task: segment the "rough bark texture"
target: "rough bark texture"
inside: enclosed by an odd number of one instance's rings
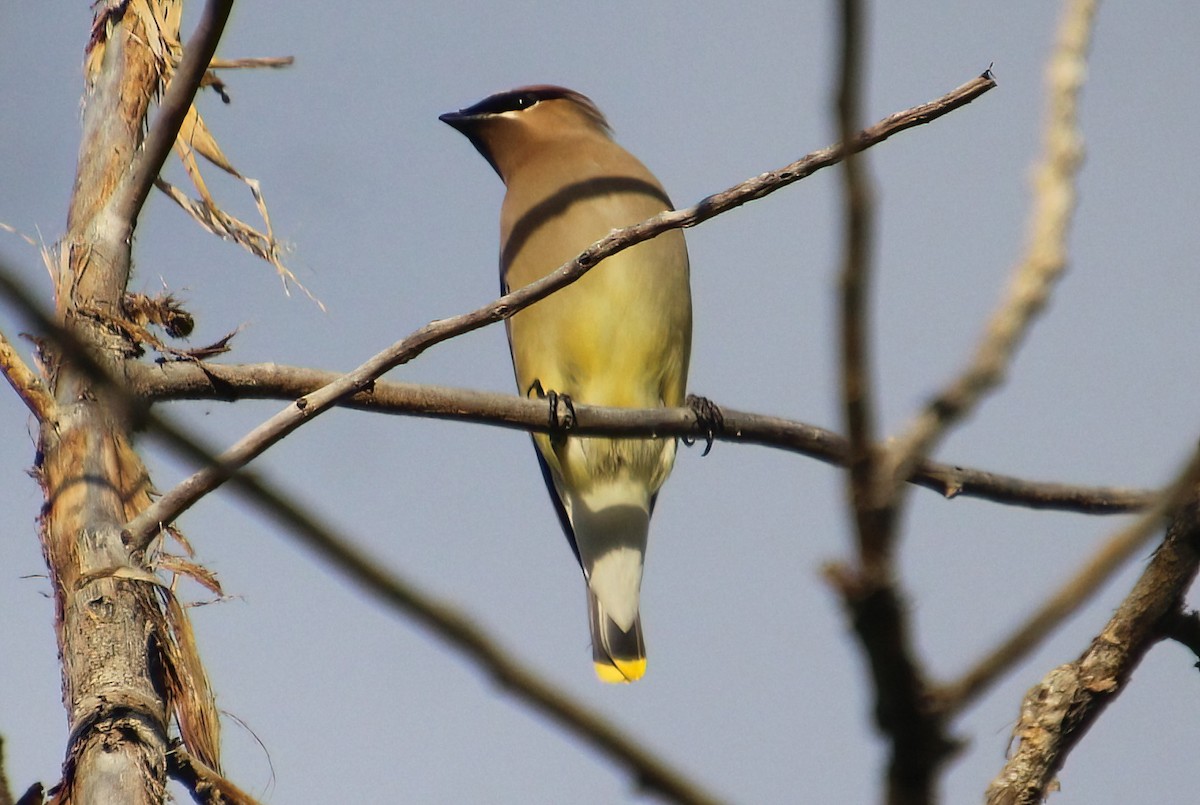
[[[162,612],[141,555],[134,555],[121,539],[121,526],[149,503],[149,479],[131,444],[131,426],[81,361],[57,349],[50,386],[57,402],[56,416],[40,428],[38,470],[46,501],[41,520],[41,539],[55,598],[57,631],[70,736],[57,802],[161,802],[165,792],[167,704],[161,681]],[[130,346],[104,323],[104,315],[119,312],[129,273],[132,224],[112,214],[107,204],[122,181],[141,141],[146,110],[157,88],[159,70],[134,14],[102,20],[91,47],[104,46],[100,67],[86,91],[82,143],[56,291],[59,321],[86,347],[93,361],[118,377]]]

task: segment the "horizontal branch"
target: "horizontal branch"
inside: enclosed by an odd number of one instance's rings
[[[292,55],[284,57],[251,57],[232,59],[221,59],[213,58],[208,66],[213,70],[248,69],[266,68],[277,69],[293,66],[295,59]]]
[[[275,364],[216,364],[178,361],[156,365],[130,364],[128,376],[135,394],[150,402],[181,400],[296,399],[341,377],[335,372]],[[1008,505],[1091,514],[1117,514],[1139,510],[1155,499],[1153,490],[1041,482],[928,460],[917,466],[909,481],[950,498],[971,497]],[[337,406],[373,412],[473,422],[539,432],[550,431],[547,403],[504,394],[423,385],[378,381],[369,389],[339,400]],[[718,441],[765,446],[797,453],[832,465],[845,466],[845,438],[826,429],[787,419],[721,408],[725,426],[713,436]],[[692,409],[620,409],[575,404],[577,435],[694,437],[698,435],[698,423]]]

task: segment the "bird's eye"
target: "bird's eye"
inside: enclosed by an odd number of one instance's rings
[[[494,115],[527,110],[546,98],[546,94],[535,91],[500,93],[489,97],[462,111],[467,114],[478,115]]]

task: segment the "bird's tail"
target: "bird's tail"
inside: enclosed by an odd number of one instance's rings
[[[594,591],[589,586],[587,592],[594,665],[597,675],[601,681],[608,683],[627,683],[639,679],[644,675],[647,661],[640,616],[636,614],[628,630],[623,630],[605,611]]]
[[[592,483],[582,492],[567,491],[564,502],[587,583],[590,623],[595,669],[601,680],[607,682],[629,682],[640,678],[645,673],[646,655],[639,615],[640,588],[653,498],[647,483],[637,478],[624,476]]]
[[[646,655],[639,614],[639,596],[649,523],[649,501],[644,484],[625,483],[594,487],[588,496],[573,500],[570,508],[573,529],[584,567],[587,584],[589,616],[595,668],[600,679],[606,682],[628,682],[640,678],[645,673]]]

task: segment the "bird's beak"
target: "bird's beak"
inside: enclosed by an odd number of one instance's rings
[[[486,116],[473,113],[467,108],[456,112],[451,112],[440,115],[439,120],[449,125],[458,131],[468,139],[476,149],[499,175],[503,176],[488,147],[480,137],[479,127],[480,121],[487,119]]]
[[[446,113],[439,116],[439,120],[447,124],[461,132],[465,131],[475,119],[475,116],[465,112],[464,109],[459,111]]]

